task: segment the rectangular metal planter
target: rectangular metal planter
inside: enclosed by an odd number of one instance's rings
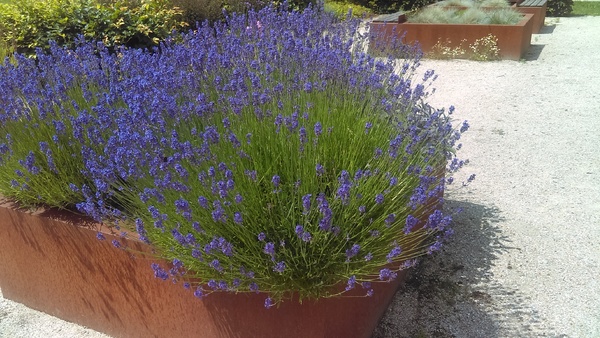
[[[531,6],[528,4],[535,4],[535,1],[527,1],[519,4],[515,4],[513,7],[520,12],[524,14],[533,14],[533,18],[532,33],[537,34],[540,32],[544,25],[546,15],[547,7],[547,1],[540,1],[542,5],[540,6]]]
[[[405,44],[419,44],[425,53],[431,52],[433,47],[439,42],[446,43],[448,47],[459,47],[462,41],[466,39],[466,44],[472,44],[477,40],[491,34],[495,36],[498,40],[499,55],[501,59],[519,60],[524,56],[530,45],[533,26],[533,14],[524,14],[523,18],[517,25],[487,25],[465,24],[444,24],[412,23],[406,22],[397,24],[391,23],[371,22],[372,38],[378,40],[371,43],[379,46],[388,44],[393,44],[394,40],[402,39]]]
[[[71,322],[80,324],[115,337],[261,337],[369,337],[388,306],[397,288],[405,279],[407,271],[401,271],[393,283],[374,283],[375,294],[371,297],[333,298],[300,304],[295,301],[283,302],[279,308],[265,309],[263,304],[266,296],[262,294],[247,294],[215,293],[200,300],[179,284],[154,278],[150,263],[158,261],[146,255],[152,253],[152,247],[136,240],[123,240],[101,225],[67,212],[51,210],[33,212],[20,210],[8,202],[0,205],[0,286],[4,297]],[[111,239],[120,239],[131,251],[113,248]],[[95,236],[99,230],[105,234],[106,240],[100,241]],[[365,290],[356,290],[356,295],[365,295]]]

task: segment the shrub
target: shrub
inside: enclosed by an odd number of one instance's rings
[[[458,23],[471,24],[487,23],[489,20],[488,13],[478,8],[469,8],[461,12],[461,15],[456,15],[453,20]]]
[[[172,4],[183,11],[184,18],[192,27],[197,23],[201,23],[206,20],[213,21],[222,20],[224,17],[223,12],[224,10],[229,13],[244,13],[253,8],[260,8],[269,3],[267,1],[259,0],[246,1],[240,0],[227,1],[223,0],[171,0]]]
[[[479,4],[476,1],[472,0],[445,0],[435,3],[436,8],[437,7],[457,6],[460,7],[475,7]]]
[[[509,8],[510,6],[510,4],[505,0],[485,0],[480,3],[481,8],[482,7],[495,8]]]
[[[488,12],[489,18],[489,24],[511,25],[515,25],[523,19],[523,15],[519,12],[511,8],[502,8]]]
[[[354,4],[343,2],[329,1],[324,4],[325,11],[330,12],[340,19],[345,19],[350,9],[352,13],[352,16],[360,18],[367,16],[372,14],[372,10],[366,7]]]
[[[430,7],[419,11],[407,17],[407,22],[424,23],[450,23],[454,20],[452,19],[457,16],[455,9],[447,9],[439,7]]]
[[[400,11],[413,11],[425,6],[436,2],[436,0],[402,0],[398,1],[394,0],[348,0],[348,2],[363,7],[371,9],[373,12],[382,14],[386,13],[390,13]]]
[[[436,23],[459,24],[491,24],[512,25],[516,24],[522,19],[523,15],[519,12],[512,8],[502,8],[486,9],[482,8],[478,5],[462,10],[458,10],[451,7],[446,8],[437,6],[427,7],[407,17],[408,22],[423,23]]]
[[[222,20],[225,18],[224,13],[245,13],[251,9],[258,10],[270,4],[285,5],[288,9],[295,10],[301,10],[311,5],[316,5],[317,0],[301,0],[283,1],[261,0],[170,0],[172,4],[183,11],[185,21],[192,27],[207,20],[211,22]]]
[[[38,54],[39,64],[21,58],[16,66],[4,65],[0,79],[0,101],[8,103],[0,116],[0,170],[3,182],[19,183],[0,185],[0,191],[19,199],[25,194],[44,204],[50,190],[64,191],[80,211],[106,221],[117,219],[156,248],[158,255],[174,263],[170,272],[153,264],[156,277],[183,279],[198,298],[217,291],[268,293],[266,307],[294,293],[302,299],[337,296],[332,287],[343,284],[341,291],[362,287],[366,295],[372,295],[371,283],[394,280],[397,271],[413,264],[416,257],[438,250],[442,239],[451,233],[449,215],[442,214],[437,202],[445,184],[444,171],[455,172],[465,163],[454,156],[460,134],[468,128],[466,121],[458,130],[453,127],[449,115],[454,110],[435,109],[425,103],[434,71],[427,71],[420,81],[413,78],[419,59],[376,59],[359,51],[356,33],[359,22],[352,19],[341,23],[320,9],[286,12],[269,7],[258,12],[230,16],[225,23],[203,24],[199,29],[163,43],[158,53],[128,49],[110,55],[102,45],[83,44],[73,52],[53,47],[49,56]],[[70,169],[66,175],[52,165],[61,158]],[[19,145],[33,134],[38,137]],[[14,134],[20,124],[23,132]]]
[[[573,0],[548,0],[547,5],[547,15],[557,17],[566,16],[570,15],[573,9]]]
[[[166,0],[122,0],[110,1],[103,4],[92,0],[23,0],[16,4],[8,4],[0,5],[0,38],[4,41],[15,45],[18,52],[29,54],[33,54],[36,47],[48,50],[50,41],[56,41],[59,45],[74,46],[76,38],[81,35],[89,39],[97,39],[103,41],[106,46],[125,45],[135,47],[148,47],[157,45],[159,41],[165,38],[175,29],[183,28],[184,24],[180,19],[180,11],[171,7],[170,3]]]

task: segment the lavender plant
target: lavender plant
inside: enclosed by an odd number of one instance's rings
[[[18,66],[4,65],[0,101],[10,102],[2,115],[0,169],[1,181],[18,183],[0,186],[0,192],[20,200],[48,203],[59,199],[44,190],[60,191],[64,195],[60,205],[77,205],[78,209],[102,221],[118,220],[156,248],[159,256],[172,262],[170,269],[153,264],[157,278],[181,280],[198,298],[218,291],[266,293],[265,307],[294,295],[300,299],[337,296],[359,287],[365,296],[373,295],[372,282],[389,282],[418,257],[439,249],[442,239],[450,233],[451,216],[442,214],[439,205],[446,180],[444,171],[455,172],[465,163],[454,156],[458,140],[469,124],[454,128],[448,111],[435,109],[424,102],[435,73],[428,70],[420,81],[415,81],[418,56],[402,59],[375,59],[359,50],[358,21],[339,21],[319,8],[291,12],[270,7],[243,15],[231,15],[222,23],[206,24],[151,51],[121,49],[117,55],[105,53],[101,45],[83,44],[75,53],[56,48],[39,66],[20,60]],[[401,47],[403,56],[412,54],[410,47]],[[18,77],[24,70],[31,70],[32,77]],[[16,131],[25,126],[26,134]]]
[[[205,27],[185,37],[183,44],[167,48],[162,55],[166,64],[180,64],[195,81],[195,106],[192,113],[170,119],[169,141],[157,146],[164,148],[164,160],[151,170],[151,175],[136,180],[135,189],[121,189],[121,199],[129,201],[128,210],[137,212],[136,227],[141,239],[163,249],[161,254],[173,261],[175,278],[181,272],[204,283],[196,286],[195,295],[200,297],[215,291],[251,292],[260,290],[269,293],[266,305],[295,293],[299,298],[335,296],[340,292],[333,287],[341,282],[347,285],[341,293],[362,285],[365,296],[372,293],[370,282],[393,280],[398,270],[418,256],[439,248],[439,235],[446,232],[450,219],[434,207],[444,185],[443,168],[460,133],[452,128],[447,115],[424,104],[425,85],[410,81],[418,60],[378,60],[352,50],[357,23],[335,24],[328,15],[310,9],[300,13],[286,13],[268,9],[248,16],[230,16],[225,26]],[[167,279],[168,274],[156,267],[157,276]],[[421,218],[425,229],[414,231]],[[434,72],[428,72],[423,80],[426,84]]]

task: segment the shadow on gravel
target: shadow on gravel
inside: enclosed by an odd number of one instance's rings
[[[554,30],[556,26],[557,25],[553,24],[551,25],[545,25],[540,29],[539,34],[549,34],[553,33]]]
[[[371,338],[458,337],[486,337],[490,338],[545,333],[558,336],[544,328],[537,314],[528,307],[530,300],[525,298],[518,289],[510,289],[491,279],[491,268],[496,265],[499,256],[512,250],[520,250],[511,246],[511,242],[503,233],[501,227],[503,219],[501,211],[496,208],[465,202],[447,200],[445,205],[447,210],[463,209],[461,213],[455,216],[455,235],[440,253],[426,258],[412,271],[408,281],[399,289],[386,313]],[[507,269],[513,268],[508,264]]]
[[[525,55],[524,60],[527,61],[533,61],[537,60],[540,56],[545,46],[546,45],[536,44],[531,44]]]

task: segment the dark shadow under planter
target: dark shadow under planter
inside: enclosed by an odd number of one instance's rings
[[[500,59],[519,60],[525,55],[530,45],[533,26],[533,14],[524,14],[523,18],[517,25],[487,25],[465,24],[444,24],[412,23],[406,22],[398,24],[394,23],[371,22],[372,39],[371,46],[376,46],[377,49],[387,46],[391,47],[397,41],[401,41],[406,44],[419,44],[424,53],[429,53],[438,42],[445,43],[445,46],[454,48],[461,46],[461,43],[472,44],[477,40],[491,34],[497,38],[497,45],[499,49],[499,55]]]
[[[396,280],[390,283],[373,283],[375,294],[371,297],[355,297],[323,299],[316,302],[305,302],[301,305],[294,301],[283,302],[279,308],[265,309],[263,304],[266,296],[262,294],[245,294],[215,293],[200,300],[179,284],[153,278],[150,264],[158,260],[152,258],[152,248],[138,240],[120,238],[105,227],[86,218],[60,211],[30,212],[16,209],[13,204],[5,203],[0,206],[0,287],[5,297],[57,317],[118,337],[311,337],[370,337],[398,287],[406,277],[406,270],[399,272]],[[115,249],[110,242],[117,238],[132,251]],[[96,238],[98,230],[105,234],[106,240],[101,241]],[[363,296],[366,292],[358,287],[355,294]]]

